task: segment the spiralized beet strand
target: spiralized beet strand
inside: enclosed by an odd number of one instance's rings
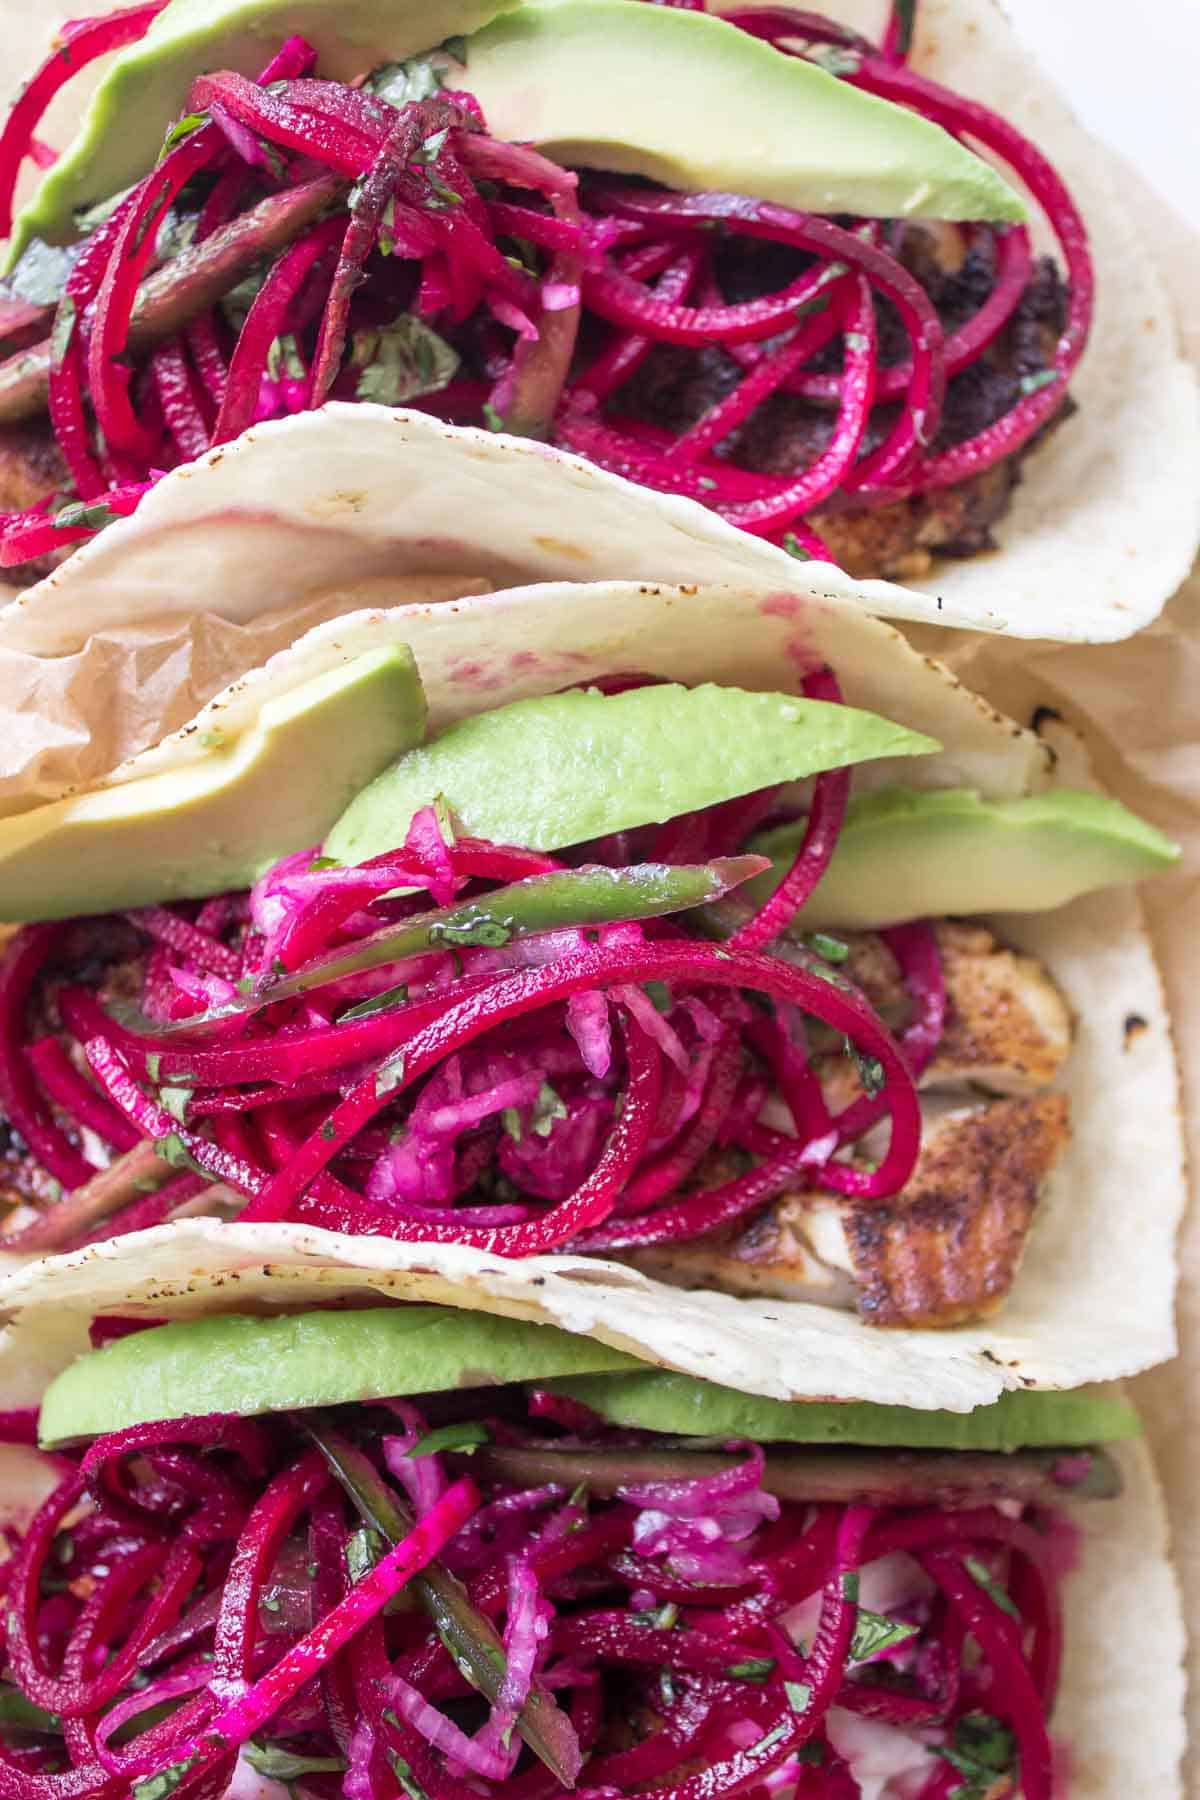
[[[885,506],[968,480],[1023,450],[1060,411],[1090,330],[1094,280],[1084,223],[1060,176],[1033,145],[997,114],[940,86],[907,65],[905,8],[887,22],[881,49],[820,14],[763,6],[726,15],[782,55],[836,55],[839,77],[977,144],[1020,178],[1046,216],[1066,264],[1067,318],[1047,368],[1022,381],[1003,413],[958,443],[941,430],[947,382],[971,381],[1012,326],[1034,273],[1026,229],[969,222],[946,230],[990,281],[948,336],[906,250],[923,226],[884,221],[834,222],[741,194],[684,194],[563,170],[527,146],[492,139],[473,94],[448,89],[397,109],[362,85],[323,79],[315,51],[300,38],[286,39],[255,81],[229,69],[200,72],[165,157],[84,244],[50,334],[0,365],[0,418],[30,417],[46,395],[72,491],[46,500],[133,496],[59,529],[39,510],[0,518],[0,567],[67,550],[130,509],[161,473],[241,434],[251,423],[356,397],[415,405],[452,421],[545,438],[660,492],[688,497],[797,555],[828,557],[813,512]],[[0,135],[0,214],[8,217],[21,164],[47,159],[35,130],[58,88],[97,56],[141,37],[160,7],[152,3],[64,27],[61,46],[34,76]],[[250,265],[231,237],[261,207],[290,208],[299,189],[328,185],[329,216],[297,203],[294,230],[273,230],[249,316],[227,302]],[[796,466],[761,470],[777,403],[802,408],[808,450]],[[656,361],[669,354],[696,415],[670,427],[655,421]],[[163,244],[167,200],[193,210],[191,248]],[[46,322],[39,308],[9,311],[14,329],[36,333]],[[642,381],[649,421],[628,411]],[[209,188],[187,198],[191,175]]]
[[[340,1408],[337,1423],[307,1412],[264,1420],[219,1415],[130,1426],[67,1454],[58,1484],[14,1543],[8,1586],[8,1678],[30,1715],[9,1708],[0,1727],[0,1791],[7,1800],[115,1800],[146,1782],[199,1797],[229,1785],[238,1751],[254,1739],[253,1762],[303,1754],[310,1776],[344,1778],[353,1767],[401,1766],[432,1800],[453,1800],[466,1768],[481,1799],[638,1789],[665,1800],[692,1800],[796,1783],[815,1798],[851,1792],[832,1708],[910,1733],[908,1752],[930,1781],[973,1729],[988,1728],[996,1774],[1041,1800],[1052,1792],[1046,1719],[1054,1703],[1060,1599],[1049,1516],[1025,1501],[946,1508],[906,1486],[904,1508],[823,1498],[836,1483],[837,1452],[811,1452],[816,1504],[805,1502],[804,1453],[792,1454],[787,1501],[763,1489],[764,1449],[742,1443],[726,1458],[642,1433],[637,1445],[586,1408],[486,1390],[456,1395],[441,1449],[428,1441],[435,1420],[404,1398]],[[885,1667],[862,1659],[884,1631],[899,1640]],[[887,1594],[885,1613],[864,1612],[868,1591]],[[524,1463],[548,1478],[526,1486]],[[483,1445],[473,1462],[454,1443]]]

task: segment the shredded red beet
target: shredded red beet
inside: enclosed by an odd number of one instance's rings
[[[764,1452],[751,1445],[720,1475],[691,1476],[677,1446],[670,1481],[639,1479],[639,1448],[583,1407],[492,1395],[467,1426],[446,1424],[438,1447],[426,1442],[431,1421],[406,1400],[344,1410],[338,1420],[209,1418],[137,1427],[97,1441],[45,1502],[17,1546],[8,1583],[8,1677],[35,1713],[0,1727],[0,1792],[9,1800],[98,1800],[224,1791],[241,1755],[256,1772],[366,1799],[400,1785],[445,1800],[470,1788],[483,1796],[648,1791],[660,1800],[788,1790],[832,1800],[858,1792],[837,1745],[855,1715],[918,1734],[929,1755],[926,1793],[954,1792],[940,1777],[983,1743],[992,1779],[1011,1778],[1031,1800],[1047,1800],[1052,1788],[1046,1718],[1053,1704],[1060,1612],[1047,1517],[1033,1509],[897,1510],[780,1501],[764,1488]],[[602,1454],[609,1472],[596,1493],[565,1475],[528,1488],[505,1471],[505,1456],[532,1450],[548,1470]],[[362,1521],[386,1521],[391,1543]],[[483,1440],[483,1457],[454,1455]]]
[[[942,1039],[947,1004],[935,934],[921,921],[884,932],[909,995],[910,1015],[897,1043],[861,993],[793,925],[837,847],[850,771],[820,775],[795,863],[766,902],[721,945],[722,896],[767,865],[736,850],[772,809],[774,794],[752,795],[613,841],[612,856],[646,843],[653,861],[580,863],[445,833],[434,808],[418,811],[402,845],[358,867],[330,866],[309,851],[283,859],[248,895],[131,911],[120,919],[25,928],[0,960],[0,1101],[35,1158],[71,1195],[19,1231],[21,1248],[59,1248],[156,1224],[215,1185],[242,1196],[245,1221],[298,1220],[354,1235],[461,1244],[516,1258],[563,1248],[600,1252],[687,1241],[749,1219],[783,1191],[802,1187],[878,1201],[905,1187],[920,1147],[916,1086]],[[821,1074],[844,1069],[843,1049],[858,1059],[861,1093],[831,1114]],[[145,1139],[182,1173],[147,1192]],[[854,1147],[882,1119],[891,1124],[887,1151],[864,1163]],[[836,704],[839,685],[827,669],[807,678],[805,693]],[[790,1129],[771,1129],[758,1118],[772,1091],[790,1114]],[[115,956],[126,1001],[111,1009],[104,995]],[[141,1018],[130,1014],[128,990],[141,974]],[[725,1167],[731,1147],[745,1154],[737,1173]],[[76,1146],[100,1140],[95,1164]]]
[[[903,263],[902,232],[875,220],[847,226],[740,195],[679,194],[605,177],[578,181],[528,148],[491,139],[473,96],[449,90],[397,108],[367,90],[313,77],[314,51],[290,38],[256,82],[226,70],[198,76],[188,104],[200,120],[83,245],[50,332],[50,414],[79,501],[101,503],[93,512],[45,510],[0,521],[0,567],[76,544],[135,505],[159,474],[263,420],[344,398],[392,399],[462,422],[547,438],[660,491],[686,495],[802,556],[827,554],[804,515],[837,496],[871,506],[959,481],[1020,450],[1059,408],[1089,333],[1093,279],[1083,222],[1055,170],[1008,122],[903,66],[907,29],[890,23],[882,50],[816,14],[769,6],[727,16],[783,54],[816,55],[833,45],[842,79],[918,113],[993,154],[1022,180],[1046,214],[1065,256],[1070,311],[1050,368],[994,424],[945,450],[935,446],[947,381],[978,363],[1013,317],[1032,271],[1026,230],[965,224],[959,239],[992,268],[988,293],[947,339],[929,297]],[[329,211],[282,250],[273,247],[249,310],[204,302],[183,329],[141,358],[125,356],[140,285],[153,260],[178,254],[159,240],[168,204],[192,222],[197,246],[266,197],[311,184],[315,168],[332,186]],[[139,38],[161,7],[152,4],[64,27],[63,44],[29,83],[0,138],[0,216],[8,213],[21,162],[42,156],[35,129],[54,92],[93,57]],[[678,434],[624,416],[619,392],[660,344],[698,358],[718,347],[743,369],[741,380]],[[756,473],[737,462],[737,436],[780,391],[830,409],[830,434],[809,465],[779,476]],[[765,246],[798,270],[778,288],[727,299],[730,260],[757,267]],[[885,319],[901,326],[908,349],[884,360],[879,327]],[[40,310],[16,309],[7,329],[25,335],[49,325]]]

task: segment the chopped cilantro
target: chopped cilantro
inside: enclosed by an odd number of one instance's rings
[[[877,1613],[859,1608],[850,1654],[854,1660],[861,1661],[908,1640],[917,1634],[919,1628],[914,1624],[904,1621],[896,1621]]]
[[[198,1759],[198,1752],[151,1777],[133,1783],[131,1791],[134,1800],[166,1800],[179,1786],[183,1779]]]
[[[568,1110],[558,1093],[549,1082],[543,1081],[536,1100],[530,1122],[533,1133],[540,1138],[549,1138],[555,1123],[568,1117]]]
[[[844,1571],[841,1577],[841,1588],[843,1597],[856,1606],[859,1598],[860,1578],[858,1571]]]
[[[513,924],[483,912],[469,913],[460,919],[447,919],[430,925],[429,936],[431,944],[448,946],[500,948],[509,943],[514,935]]]
[[[728,1666],[725,1672],[731,1678],[765,1684],[776,1667],[775,1658],[751,1658]]]
[[[1019,390],[1022,395],[1030,395],[1056,383],[1060,380],[1059,371],[1048,369],[1025,375],[1019,382]]]
[[[74,300],[65,294],[58,304],[50,339],[51,366],[55,369],[60,367],[70,346],[74,333],[76,322],[76,308]]]
[[[956,1723],[951,1745],[933,1747],[933,1753],[947,1760],[964,1779],[953,1791],[954,1800],[987,1800],[1001,1777],[1012,1774],[1015,1767],[1016,1741],[1013,1733],[998,1720],[982,1712],[964,1714]]]
[[[303,1756],[286,1749],[283,1745],[263,1743],[253,1739],[243,1747],[242,1754],[245,1761],[263,1777],[288,1784],[306,1774],[342,1772],[347,1765],[340,1757]]]
[[[54,516],[52,523],[56,529],[73,529],[79,527],[94,530],[102,530],[122,516],[103,500],[92,502],[72,502],[60,508]]]
[[[381,1559],[385,1550],[384,1541],[380,1533],[369,1527],[362,1526],[353,1533],[346,1546],[346,1560],[351,1582],[355,1584],[371,1571]]]
[[[319,1131],[319,1135],[322,1140],[327,1142],[333,1140],[336,1136],[336,1128],[332,1119],[328,1119],[322,1123]]]
[[[39,238],[33,237],[8,279],[8,288],[17,297],[39,307],[57,306],[60,302],[78,252],[76,247],[49,245]]]
[[[278,382],[286,376],[294,380],[304,380],[308,372],[300,353],[296,338],[291,333],[273,340],[268,350],[267,361],[267,373],[270,380]]]
[[[782,1720],[777,1724],[762,1738],[750,1747],[748,1754],[753,1755],[763,1754],[777,1743],[787,1734],[789,1727],[787,1720]]]
[[[155,1153],[172,1167],[181,1170],[187,1170],[208,1178],[206,1172],[192,1157],[182,1137],[175,1132],[155,1142]]]
[[[988,1569],[978,1558],[968,1556],[964,1560],[965,1566],[972,1578],[984,1591],[997,1607],[1014,1619],[1020,1620],[1020,1612],[1006,1591],[992,1578]]]
[[[819,956],[830,963],[839,964],[845,963],[850,955],[850,947],[840,939],[821,932],[810,933],[807,940],[811,949]]]
[[[523,1130],[519,1108],[509,1106],[503,1109],[500,1114],[501,1125],[504,1131],[514,1142],[518,1143],[522,1142]]]
[[[1,1687],[0,1692],[0,1726],[11,1730],[56,1733],[62,1729],[59,1715],[45,1711],[31,1702],[15,1687]]]
[[[409,1800],[430,1800],[427,1792],[415,1778],[408,1762],[394,1752],[388,1751],[390,1763],[397,1780]]]
[[[806,59],[812,61],[829,74],[837,77],[856,74],[861,66],[861,57],[855,52],[842,46],[830,45],[810,46],[806,54]]]
[[[787,554],[798,560],[804,561],[812,560],[811,552],[807,550],[794,533],[789,531],[785,533],[781,541],[781,546]]]
[[[472,1455],[478,1447],[491,1441],[487,1427],[477,1422],[464,1422],[457,1424],[450,1424],[431,1431],[417,1442],[407,1453],[407,1457],[417,1459],[452,1450]]]
[[[399,985],[389,989],[369,1000],[358,1004],[339,1016],[338,1024],[370,1017],[387,1010],[393,1006],[403,1005],[408,1001],[408,985]]]
[[[426,165],[436,161],[448,137],[449,126],[442,128],[426,137],[410,159],[417,164]]]
[[[668,1631],[673,1629],[679,1619],[679,1605],[674,1602],[668,1602],[658,1607],[629,1614],[629,1622],[642,1627]]]
[[[410,103],[436,97],[443,84],[443,71],[435,62],[433,55],[413,56],[407,60],[382,65],[369,76],[365,85],[366,90],[393,107],[400,108]]]
[[[309,873],[318,872],[324,872],[330,869],[342,866],[339,858],[325,855],[318,855],[313,858],[309,865]]]
[[[664,982],[656,980],[650,980],[642,984],[644,991],[659,1014],[667,1014],[672,1010],[673,1002],[669,989]]]
[[[482,417],[488,429],[493,432],[502,432],[505,428],[504,421],[492,402],[486,402],[482,408]]]
[[[461,363],[457,352],[434,330],[413,314],[403,314],[390,324],[354,331],[351,343],[351,368],[357,371],[356,394],[359,399],[394,406],[420,396],[440,391],[453,379]]]
[[[149,1053],[146,1057],[146,1067],[149,1080],[157,1085],[159,1081],[162,1057],[160,1053]]]
[[[167,1085],[162,1087],[159,1092],[160,1103],[169,1114],[182,1124],[186,1122],[187,1107],[195,1091],[192,1087]]]
[[[193,112],[179,119],[168,128],[159,158],[160,163],[175,146],[210,122],[210,115],[206,112]]]
[[[843,1050],[845,1055],[856,1063],[859,1077],[867,1097],[873,1099],[883,1092],[886,1085],[886,1074],[882,1064],[878,1059],[863,1054],[849,1038],[845,1037],[843,1041]]]
[[[383,1098],[403,1083],[405,1071],[405,1057],[402,1052],[389,1057],[376,1071],[374,1085],[376,1098]]]

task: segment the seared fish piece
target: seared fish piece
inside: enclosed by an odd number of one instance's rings
[[[866,1323],[882,1326],[947,1327],[987,1315],[1000,1305],[1013,1285],[1044,1184],[1069,1139],[1067,1097],[1053,1092],[995,1100],[983,1106],[949,1111],[927,1120],[917,1169],[903,1193],[883,1202],[852,1201],[827,1193],[786,1193],[742,1229],[673,1249],[638,1252],[629,1259],[647,1272],[680,1285],[855,1308]]]
[[[948,1007],[945,1030],[936,1057],[922,1079],[922,1087],[939,1089],[969,1084],[993,1093],[1033,1094],[1054,1081],[1070,1053],[1074,1025],[1067,1002],[1039,960],[1007,948],[986,927],[972,921],[940,921],[935,928],[947,992]],[[909,1005],[895,959],[878,933],[842,933],[850,955],[841,967],[895,1031],[902,1029]],[[860,1092],[854,1065],[839,1053],[821,1058],[820,1074],[830,1108],[838,1111]]]

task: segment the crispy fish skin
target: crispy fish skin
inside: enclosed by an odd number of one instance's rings
[[[852,1201],[828,1193],[786,1193],[742,1230],[668,1251],[642,1251],[631,1259],[647,1272],[687,1287],[711,1286],[727,1292],[853,1308],[865,1322],[876,1326],[944,1328],[988,1315],[1006,1299],[1019,1268],[1042,1189],[1070,1136],[1067,1097],[1050,1093],[993,1100],[984,1106],[949,1112],[926,1128],[917,1167],[903,1192],[886,1201]]]

